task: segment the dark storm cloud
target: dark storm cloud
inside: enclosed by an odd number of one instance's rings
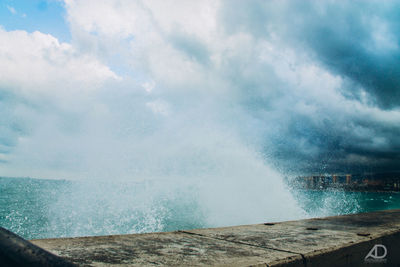
[[[392,108],[400,105],[400,51],[399,47],[400,25],[400,3],[384,3],[380,2],[370,3],[355,2],[344,4],[337,3],[326,6],[323,14],[319,14],[315,7],[309,4],[305,5],[307,10],[304,15],[297,13],[304,23],[293,27],[301,31],[294,32],[293,36],[302,42],[312,50],[320,61],[334,72],[346,77],[359,84],[369,92],[376,100],[376,104],[384,108]]]
[[[396,1],[364,1],[360,2],[340,1],[252,1],[252,6],[242,0],[234,3],[227,3],[222,14],[228,32],[237,31],[247,31],[260,38],[268,37],[274,34],[279,36],[283,42],[290,43],[298,49],[306,50],[320,62],[337,74],[348,78],[368,91],[376,99],[376,104],[384,108],[392,108],[400,105],[400,11],[400,3]],[[357,96],[353,89],[352,95]]]
[[[209,52],[208,52],[206,47],[198,40],[195,37],[191,36],[191,38],[187,38],[186,36],[181,33],[176,33],[176,34],[172,36],[169,38],[172,44],[178,49],[184,53],[190,58],[202,64],[208,65],[210,60],[209,57]]]
[[[396,1],[254,1],[250,3],[245,1],[227,1],[220,14],[227,33],[247,32],[258,39],[266,39],[281,43],[300,53],[307,54],[310,62],[321,66],[334,75],[339,76],[344,80],[339,93],[346,98],[369,107],[370,111],[362,113],[356,108],[342,116],[323,106],[318,107],[315,114],[304,116],[293,111],[276,111],[281,121],[271,121],[266,115],[263,119],[271,128],[283,123],[286,127],[280,127],[279,134],[269,135],[264,148],[286,169],[320,172],[329,171],[370,171],[399,170],[400,162],[400,121],[398,109],[400,105],[400,2]],[[298,101],[285,94],[284,105],[294,105]],[[387,114],[391,119],[385,119],[383,115],[371,116],[373,107],[376,114],[386,111],[395,111]],[[271,92],[271,87],[282,89],[284,85],[276,83],[267,87]],[[273,98],[260,104],[268,109]],[[331,105],[342,105],[333,101]],[[317,104],[319,99],[314,99]]]

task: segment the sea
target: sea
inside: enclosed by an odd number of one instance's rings
[[[107,183],[84,183],[77,181],[36,179],[28,178],[12,178],[0,177],[0,226],[12,231],[26,239],[33,239],[101,235],[155,232],[211,227],[217,226],[209,223],[199,201],[191,198],[197,192],[186,192],[175,191],[171,194],[154,193],[155,191],[164,192],[162,185],[158,190],[151,183],[142,182],[114,185]],[[374,211],[400,208],[400,194],[396,192],[352,192],[340,190],[298,190],[294,188],[288,189],[299,207],[304,211],[304,218],[318,217]]]

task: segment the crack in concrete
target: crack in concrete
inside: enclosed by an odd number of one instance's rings
[[[181,230],[176,231],[180,233],[186,234],[204,237],[206,238],[218,240],[232,243],[237,244],[250,246],[265,249],[269,249],[277,251],[283,252],[300,255],[302,258],[304,266],[307,266],[306,256],[301,253],[291,251],[280,249],[275,248],[266,246],[260,246],[244,242],[238,241],[228,240],[221,238],[216,237],[212,237],[205,235],[200,234],[191,232],[189,231]]]

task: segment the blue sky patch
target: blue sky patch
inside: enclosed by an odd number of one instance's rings
[[[0,25],[8,31],[17,30],[24,30],[30,32],[39,31],[43,33],[50,34],[54,36],[63,42],[69,42],[71,38],[67,22],[65,18],[66,14],[63,1],[54,0],[3,0],[0,5]]]

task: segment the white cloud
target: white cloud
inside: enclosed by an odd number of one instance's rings
[[[71,25],[74,40],[83,50],[90,43],[90,47],[96,47],[97,56],[101,57],[105,53],[120,53],[126,55],[128,64],[136,68],[135,71],[148,71],[162,84],[168,83],[170,89],[187,88],[186,83],[190,80],[192,85],[206,79],[204,68],[186,54],[181,51],[172,40],[176,35],[199,40],[199,45],[207,48],[216,44],[215,40],[216,28],[216,5],[211,1],[202,3],[175,1],[167,1],[163,2],[155,1],[76,1],[70,0],[65,2],[68,12],[68,19]],[[126,38],[132,38],[127,47]]]
[[[7,9],[14,15],[17,13],[14,7],[10,6],[7,5]]]
[[[2,101],[1,111],[2,115],[0,121],[3,127],[0,133],[1,145],[1,161],[6,162],[0,166],[3,172],[10,171],[16,175],[29,175],[29,170],[25,174],[22,167],[26,159],[32,161],[41,148],[36,148],[35,152],[30,152],[28,144],[39,144],[43,149],[47,140],[36,134],[46,128],[53,137],[66,130],[71,131],[68,116],[81,112],[83,117],[91,106],[90,99],[95,95],[95,91],[100,88],[107,82],[121,80],[118,76],[105,65],[91,55],[79,53],[69,43],[61,43],[53,36],[39,32],[28,33],[24,31],[6,31],[0,27],[0,94]],[[44,169],[49,168],[43,156],[41,163],[37,164],[37,169]],[[79,123],[72,121],[72,125]]]
[[[80,54],[69,44],[65,43],[61,43],[53,36],[39,32],[28,33],[24,31],[6,31],[0,28],[0,83],[3,88],[9,88],[16,92],[20,92],[24,94],[29,94],[38,93],[48,95],[70,94],[72,92],[82,92],[100,87],[106,81],[110,79],[119,79],[119,77],[97,59],[89,55]]]

